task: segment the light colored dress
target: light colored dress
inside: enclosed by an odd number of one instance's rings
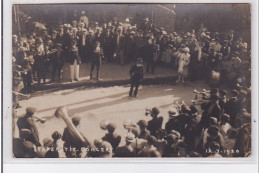
[[[189,53],[185,54],[186,53],[182,53],[180,57],[179,63],[178,74],[183,76],[187,76],[188,74],[188,65],[190,62],[190,55]]]

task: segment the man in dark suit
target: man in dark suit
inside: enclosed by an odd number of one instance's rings
[[[86,39],[86,43],[87,47],[86,47],[87,49],[86,51],[87,55],[87,61],[91,61],[92,56],[94,47],[95,45],[95,37],[94,32],[93,30],[89,30],[89,33]]]
[[[155,40],[153,36],[152,36],[148,39],[148,43],[144,48],[144,58],[147,63],[146,69],[146,73],[149,73],[151,68],[151,73],[154,74],[155,69],[155,65],[158,55],[159,51],[159,47],[155,42]]]
[[[233,126],[235,126],[236,119],[239,112],[239,102],[237,97],[239,93],[237,90],[233,90],[232,93],[232,98],[229,99],[226,104],[226,108],[225,113],[228,113],[226,114],[230,115],[230,122],[231,126],[235,127]]]
[[[55,82],[56,71],[58,74],[58,80],[59,82],[62,76],[62,68],[64,64],[64,55],[65,57],[64,52],[62,49],[62,44],[58,43],[57,44],[57,51],[53,54],[53,58],[52,62],[53,66],[52,71],[52,81]]]
[[[97,70],[97,80],[100,80],[99,75],[100,71],[100,67],[102,60],[103,55],[104,57],[103,52],[103,51],[100,46],[100,42],[97,41],[95,44],[91,58],[91,65],[90,74],[90,78],[91,80],[93,76],[93,72],[96,66]]]
[[[116,33],[114,38],[116,50],[117,62],[119,64],[123,65],[125,61],[125,37],[122,32],[123,28],[122,30],[122,27],[118,27],[118,29],[117,33]]]
[[[133,133],[128,133],[125,140],[126,142],[127,143],[123,146],[119,147],[116,148],[115,155],[113,156],[118,157],[135,157],[136,155],[135,151],[131,145],[135,140],[135,137]]]
[[[82,30],[82,32],[80,32],[80,33],[78,41],[79,55],[82,61],[83,62],[87,62],[87,45],[88,47],[87,42],[87,31],[84,27]]]
[[[163,117],[158,117],[158,116],[160,112],[158,108],[156,107],[154,107],[151,112],[152,120],[148,121],[148,125],[147,129],[150,131],[151,135],[156,136],[156,132],[157,130],[161,129],[163,120]]]
[[[143,67],[142,60],[143,59],[139,58],[137,59],[135,64],[131,66],[131,68],[129,72],[130,76],[130,79],[131,85],[129,93],[129,97],[132,97],[133,90],[135,87],[134,93],[134,97],[136,97],[138,92],[138,90],[140,83],[143,79]]]
[[[106,29],[104,34],[103,37],[103,43],[104,57],[108,62],[112,62],[113,58],[113,55],[115,51],[115,46],[113,40],[114,39],[112,34],[114,34],[108,29]]]

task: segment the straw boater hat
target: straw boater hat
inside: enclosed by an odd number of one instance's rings
[[[189,53],[189,51],[190,51],[188,47],[185,47],[183,50],[184,52]]]
[[[126,140],[126,141],[130,142],[134,142],[135,140],[135,135],[134,134],[130,132],[130,133],[127,134],[125,138]]]
[[[173,117],[178,116],[178,112],[176,108],[173,107],[169,109],[168,113],[170,117]]]

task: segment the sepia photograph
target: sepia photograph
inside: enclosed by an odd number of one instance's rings
[[[8,79],[12,82],[12,158],[158,158],[244,158],[252,156],[251,79],[251,5],[247,3],[138,3],[57,3],[55,4],[12,4],[12,57],[12,76]]]

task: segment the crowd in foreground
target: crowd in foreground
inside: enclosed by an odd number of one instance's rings
[[[126,121],[122,124],[116,124],[112,122],[104,121],[100,122],[100,128],[108,132],[100,139],[96,139],[93,141],[88,141],[88,135],[84,136],[80,129],[81,117],[75,116],[70,120],[76,128],[78,132],[84,140],[82,140],[75,134],[69,125],[65,128],[63,132],[54,131],[52,136],[47,137],[40,141],[37,127],[34,122],[34,118],[35,108],[29,107],[26,110],[26,115],[17,120],[17,124],[19,131],[19,138],[14,139],[13,151],[15,157],[30,158],[38,157],[43,158],[59,158],[66,157],[71,158],[94,157],[110,158],[111,157],[212,157],[216,158],[225,157],[248,157],[251,153],[251,97],[250,89],[246,88],[242,88],[235,90],[228,94],[226,90],[212,88],[199,108],[195,103],[189,106],[183,103],[172,105],[168,111],[169,119],[165,120],[160,114],[159,108],[155,107],[150,110],[146,110],[146,115],[152,118],[148,121],[141,119],[138,122]],[[127,131],[127,135],[121,136],[115,133],[117,126],[123,126]],[[230,95],[229,99],[226,95]]]

